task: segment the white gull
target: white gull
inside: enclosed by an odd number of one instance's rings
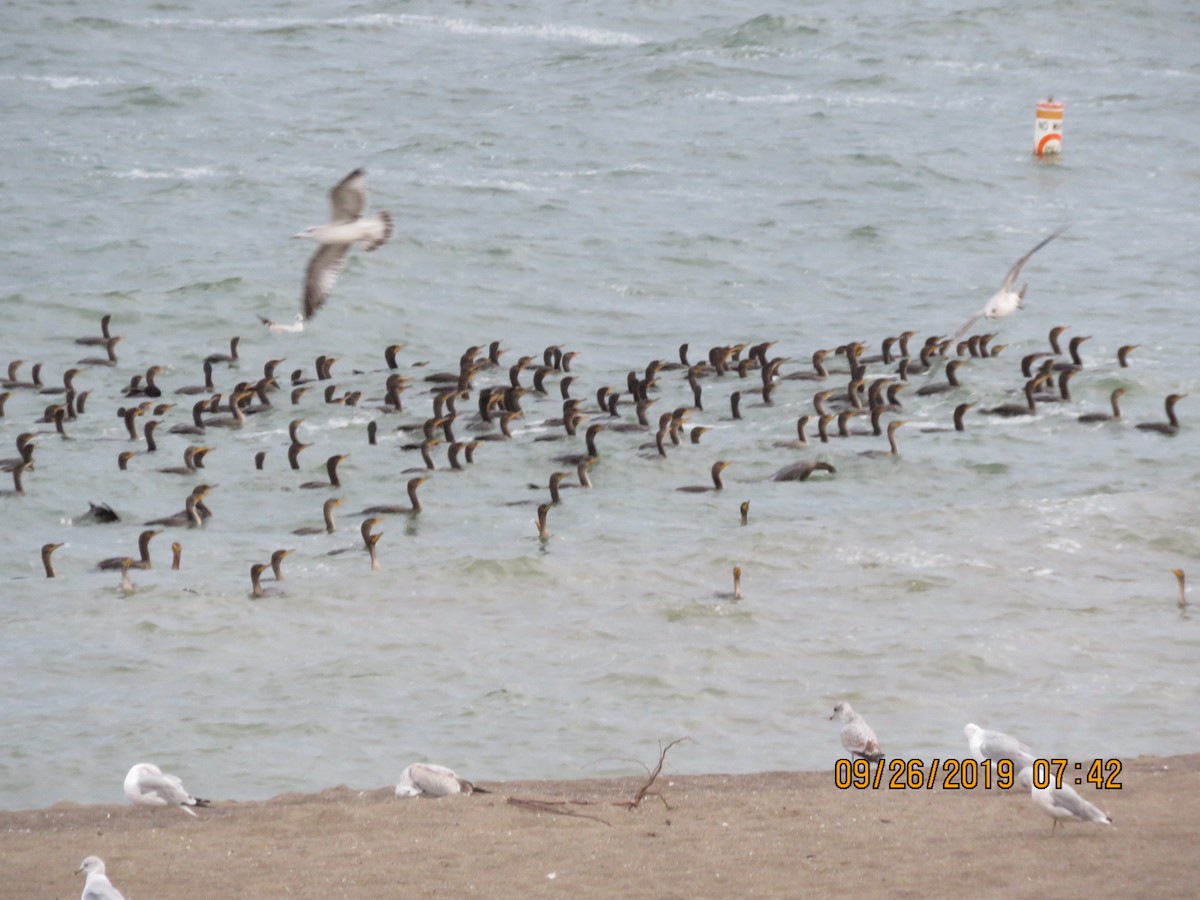
[[[1033,764],[1034,756],[1029,747],[1006,733],[981,728],[973,723],[968,723],[964,728],[970,751],[978,762],[990,761],[994,763],[1004,759],[1010,760],[1017,771]]]
[[[209,805],[209,801],[193,797],[183,786],[181,780],[176,776],[163,773],[156,765],[148,763],[139,763],[131,768],[124,781],[124,794],[134,804],[150,806],[176,806],[192,816],[197,816],[191,807],[204,807]]]
[[[89,856],[83,860],[75,874],[85,874],[86,878],[85,884],[80,900],[124,900],[123,895],[112,885],[105,872],[105,864],[99,857]]]
[[[424,763],[414,763],[405,768],[401,774],[395,790],[396,797],[413,797],[422,796],[439,797],[457,794],[488,793],[470,782],[460,778],[450,769],[440,765]]]
[[[299,333],[304,331],[304,313],[296,313],[292,324],[280,323],[259,315],[259,319],[271,334],[280,334]]]
[[[1031,799],[1053,819],[1052,831],[1057,828],[1059,821],[1095,822],[1101,824],[1112,824],[1112,818],[1093,804],[1082,797],[1071,787],[1064,782],[1061,787],[1056,787],[1052,774],[1045,788],[1034,787],[1030,768],[1023,768],[1018,775],[1019,784],[1028,786],[1031,791]]]
[[[968,329],[981,317],[991,319],[1005,317],[1020,309],[1028,284],[1023,284],[1018,291],[1013,289],[1025,263],[1039,250],[1064,232],[1066,226],[1063,226],[1044,239],[1014,263],[1007,273],[1000,289],[990,298],[981,311],[970,318],[955,334],[951,340],[952,348]]]

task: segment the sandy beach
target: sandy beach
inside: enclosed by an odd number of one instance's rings
[[[637,810],[624,808],[646,778],[479,783],[491,793],[431,800],[397,800],[391,786],[362,790],[339,786],[311,795],[284,795],[262,802],[215,801],[195,819],[178,810],[59,803],[47,809],[0,813],[0,854],[6,862],[0,897],[75,898],[84,882],[72,872],[87,854],[104,858],[112,882],[129,900],[207,897],[594,897],[1003,896],[1007,897],[1196,896],[1200,868],[1195,842],[1200,829],[1200,754],[1123,760],[1120,790],[1097,791],[1085,784],[1078,791],[1113,816],[1114,826],[1053,825],[1024,791],[837,789],[832,772],[779,772],[745,775],[671,775],[671,758],[656,784],[669,806],[649,795]]]

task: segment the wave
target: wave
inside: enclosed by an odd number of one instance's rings
[[[535,25],[511,25],[485,24],[462,19],[439,19],[431,17],[403,16],[395,18],[406,19],[415,24],[425,24],[444,28],[453,33],[528,37],[541,40],[571,42],[599,46],[634,46],[647,43],[645,39],[632,34],[582,26],[547,23]]]
[[[489,23],[460,18],[378,13],[357,16],[322,19],[308,19],[273,17],[232,18],[228,19],[151,17],[128,23],[141,27],[197,30],[258,31],[300,30],[322,28],[378,29],[414,26],[440,30],[455,34],[529,38],[547,41],[575,43],[596,46],[635,46],[647,43],[646,39],[633,34],[579,25],[556,23],[518,24]]]
[[[237,277],[231,277],[222,280],[206,282],[200,281],[182,285],[166,292],[170,295],[174,295],[196,291],[227,290],[236,287],[242,283],[242,279]]]
[[[170,179],[193,180],[215,175],[215,170],[207,166],[199,167],[179,167],[161,170],[148,170],[137,168],[123,172],[116,173],[116,177],[120,179],[137,180],[165,180]]]
[[[96,87],[121,84],[121,80],[109,78],[95,78],[83,76],[59,75],[0,75],[0,81],[19,81],[45,85],[55,90],[68,90],[77,88]]]
[[[739,96],[725,91],[710,91],[700,95],[702,99],[726,103],[758,105],[792,105],[825,99],[818,95],[810,93],[800,93],[790,92],[778,94],[767,94]]]
[[[718,34],[723,36],[721,42],[723,46],[731,48],[738,47],[772,45],[782,41],[786,43],[789,39],[799,37],[803,38],[818,35],[821,31],[810,22],[799,20],[793,17],[764,14],[753,18],[727,31]]]

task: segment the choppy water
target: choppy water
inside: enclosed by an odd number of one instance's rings
[[[0,68],[4,157],[0,360],[43,361],[48,385],[87,351],[71,342],[112,311],[121,363],[78,376],[91,396],[68,441],[42,436],[24,497],[0,497],[4,552],[0,559],[0,806],[117,800],[125,769],[144,758],[181,773],[200,794],[250,799],[337,783],[380,785],[423,756],[486,779],[625,772],[624,757],[652,758],[656,739],[693,736],[671,759],[681,772],[827,767],[840,749],[829,709],[845,698],[867,715],[891,756],[958,756],[967,720],[1016,732],[1046,756],[1195,751],[1200,721],[1197,618],[1179,618],[1171,567],[1197,568],[1196,297],[1200,282],[1197,11],[1181,2],[1138,16],[1121,3],[908,4],[858,15],[824,1],[793,14],[733,1],[691,9],[672,4],[357,4],[331,16],[323,4],[246,2],[197,14],[182,4],[55,3],[11,9]],[[1027,309],[997,324],[1003,355],[965,365],[958,395],[906,399],[899,460],[861,459],[882,441],[860,436],[801,451],[779,449],[819,385],[783,381],[768,408],[747,393],[741,422],[729,421],[729,393],[758,381],[706,380],[703,442],[644,459],[645,435],[602,433],[593,491],[569,491],[540,546],[527,482],[544,483],[566,446],[532,441],[560,401],[530,397],[512,443],[484,445],[467,471],[448,472],[442,446],[419,520],[383,522],[382,572],[370,573],[364,553],[324,554],[357,541],[358,507],[403,499],[404,468],[421,464],[391,429],[429,414],[425,385],[413,384],[405,417],[323,405],[315,393],[207,441],[214,520],[155,539],[155,565],[125,597],[97,559],[132,552],[143,520],[180,510],[190,481],[154,471],[178,463],[186,439],[164,433],[187,416],[187,397],[164,417],[158,454],[114,464],[130,443],[115,413],[130,375],[166,363],[165,390],[199,382],[201,359],[242,335],[242,366],[216,373],[222,391],[284,355],[283,372],[332,353],[338,389],[383,396],[383,347],[401,341],[406,374],[453,369],[466,346],[502,339],[508,364],[554,343],[576,352],[574,395],[587,399],[687,341],[696,360],[712,345],[771,340],[798,372],[815,349],[912,330],[948,334],[994,291],[1008,266],[1054,226],[1071,228],[1029,263]],[[356,165],[368,167],[373,206],[396,214],[393,243],[352,259],[329,305],[301,336],[269,337],[255,315],[291,319],[310,247],[289,235],[325,219],[325,190]],[[924,433],[964,398],[991,406],[1020,388],[1019,362],[1057,323],[1090,337],[1072,403],[1014,422],[972,415],[965,434]],[[346,499],[337,535],[294,539],[291,529],[317,523],[325,493],[294,489],[340,451]],[[1065,156],[1051,165],[1030,159],[1034,103],[1050,93],[1066,103]],[[248,567],[289,546],[285,596],[249,601]],[[53,398],[16,390],[0,423],[4,455]],[[820,456],[838,466],[837,478],[790,485],[766,480],[783,463]],[[1173,390],[1188,394],[1174,439],[1136,431]],[[1126,386],[1124,425],[1080,426],[1116,386]],[[680,373],[662,373],[654,415],[692,401]],[[679,494],[721,458],[732,461],[723,494]],[[112,502],[124,524],[71,527],[88,500]],[[304,416],[303,472],[286,468],[287,421]],[[42,578],[38,547],[60,541],[55,581]],[[732,565],[743,567],[745,601],[727,600]],[[182,571],[167,571],[170,540],[184,544]],[[1113,359],[1123,343],[1140,343],[1127,370]],[[365,441],[370,419],[381,421],[380,445]]]

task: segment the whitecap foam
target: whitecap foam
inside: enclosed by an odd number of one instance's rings
[[[211,167],[204,166],[200,167],[181,167],[163,170],[148,170],[137,168],[117,174],[117,178],[133,180],[159,180],[172,179],[193,180],[214,175],[215,171]]]
[[[442,23],[450,31],[462,34],[492,34],[505,36],[529,37],[541,40],[574,42],[599,46],[634,46],[646,43],[643,39],[631,34],[579,26],[558,24],[524,25],[488,25],[461,19],[447,19]]]
[[[413,15],[377,13],[358,16],[323,19],[267,17],[235,18],[227,19],[151,17],[139,20],[135,24],[146,27],[229,30],[266,30],[290,28],[353,27],[373,28],[403,26],[419,26],[442,29],[455,34],[525,37],[541,40],[579,43],[598,46],[634,46],[644,44],[646,40],[636,35],[578,25],[549,23],[512,25],[484,23],[466,19]]]
[[[710,91],[702,95],[703,99],[721,102],[752,105],[794,105],[799,103],[810,102],[822,99],[813,94],[791,93],[741,96],[722,91]]]
[[[96,87],[121,83],[116,79],[107,78],[103,79],[81,76],[59,75],[0,75],[0,80],[14,81],[21,81],[45,85],[55,90],[66,90],[84,87]]]

